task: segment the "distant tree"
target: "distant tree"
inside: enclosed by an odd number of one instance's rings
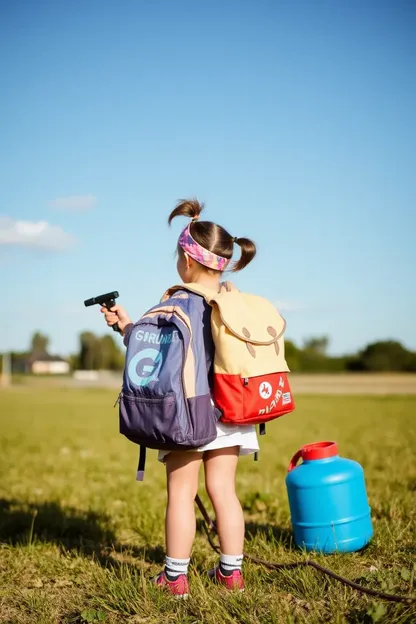
[[[111,334],[106,334],[100,339],[101,363],[102,368],[108,370],[122,370],[124,363],[124,355],[121,351]]]
[[[72,356],[72,361],[74,368],[78,368],[84,370],[97,370],[101,369],[110,370],[119,370],[123,368],[124,362],[124,355],[119,348],[112,335],[107,334],[102,337],[97,336],[91,332],[83,332],[80,336],[80,350],[78,356]]]
[[[416,372],[416,354],[415,352],[411,352],[410,355],[409,360],[405,368],[405,371],[408,372]]]
[[[303,349],[300,349],[298,354],[299,364],[299,369],[303,372],[330,372],[333,370],[339,370],[339,366],[343,367],[343,363],[339,364],[339,362],[334,366],[335,359],[325,355],[329,344],[329,339],[326,335],[320,337],[312,337],[305,340],[304,341]]]
[[[363,351],[350,362],[349,368],[355,370],[372,371],[377,372],[400,371],[404,371],[408,369],[409,365],[412,365],[412,358],[414,355],[405,348],[400,342],[392,341],[380,341],[367,345]]]
[[[22,374],[28,372],[28,368],[27,364],[28,358],[30,354],[26,352],[11,352],[11,367],[13,373]]]
[[[285,340],[285,357],[289,367],[292,372],[304,372],[315,373],[323,372],[328,373],[346,371],[347,357],[332,357],[325,354],[329,341],[325,336],[320,338],[312,338],[305,341],[306,348],[300,349],[292,340]]]
[[[68,359],[70,366],[71,370],[76,370],[80,369],[80,364],[79,366],[80,360],[80,354],[78,353],[76,354],[71,354]]]
[[[83,332],[80,336],[80,342],[79,365],[80,369],[85,370],[96,370],[101,368],[101,362],[99,344],[99,339],[91,332]]]
[[[47,349],[49,342],[49,338],[37,331],[33,335],[31,341],[31,351],[32,355],[37,356],[43,355],[47,353]]]
[[[326,354],[329,344],[329,339],[326,335],[321,337],[313,337],[305,340],[303,348],[305,352],[306,351],[322,355]]]
[[[300,357],[301,351],[292,340],[285,340],[285,358],[291,371],[295,372],[300,370]]]

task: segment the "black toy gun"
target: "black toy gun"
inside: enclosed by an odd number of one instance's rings
[[[91,298],[84,301],[84,305],[87,307],[94,305],[100,305],[105,307],[110,310],[115,304],[115,300],[119,297],[119,293],[117,291],[113,291],[108,293]],[[115,323],[112,327],[114,331],[121,333],[118,323]]]

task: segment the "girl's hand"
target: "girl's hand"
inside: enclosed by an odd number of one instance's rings
[[[110,327],[117,323],[118,323],[120,330],[124,335],[124,330],[127,325],[132,322],[130,318],[125,309],[118,305],[114,305],[110,310],[103,306],[100,310],[104,315],[107,325]]]

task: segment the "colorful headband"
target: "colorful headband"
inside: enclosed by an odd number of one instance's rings
[[[191,221],[184,229],[180,235],[178,242],[178,244],[188,255],[199,263],[208,268],[220,271],[226,270],[225,269],[231,260],[220,256],[219,256],[205,249],[194,240],[190,232]]]

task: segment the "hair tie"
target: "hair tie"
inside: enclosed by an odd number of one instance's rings
[[[238,241],[238,237],[234,237],[233,240],[234,243],[237,243]]]
[[[197,221],[199,219],[199,215],[197,216],[195,216],[191,218],[191,222]]]

